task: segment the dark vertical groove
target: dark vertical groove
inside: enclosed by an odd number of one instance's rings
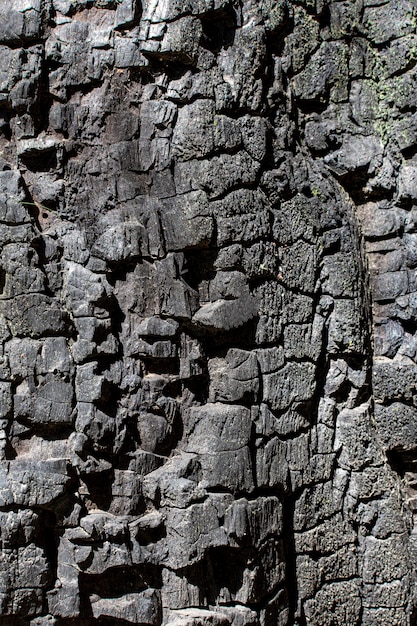
[[[283,546],[286,563],[286,573],[289,615],[288,613],[288,626],[306,626],[305,619],[298,616],[298,605],[299,601],[298,586],[296,564],[296,555],[294,529],[294,516],[296,496],[293,494],[287,497],[283,505]]]

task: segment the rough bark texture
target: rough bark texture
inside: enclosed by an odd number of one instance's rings
[[[415,572],[413,505],[417,488],[417,115],[417,4],[409,0],[144,0],[0,0],[0,445],[0,626],[160,626],[403,626],[414,624]]]

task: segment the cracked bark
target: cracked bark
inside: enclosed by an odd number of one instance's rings
[[[415,624],[416,500],[416,281],[416,8],[412,1],[208,0],[29,0],[0,8],[0,338],[0,603],[1,626],[121,626],[128,624],[187,626],[407,626]]]

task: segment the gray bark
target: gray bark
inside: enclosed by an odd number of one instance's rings
[[[417,6],[414,0],[143,0],[0,0],[0,626],[411,626],[416,623],[415,601],[417,510],[417,88]]]

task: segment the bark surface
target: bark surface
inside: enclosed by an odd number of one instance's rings
[[[0,0],[0,626],[411,626],[416,623],[415,600],[417,509],[417,6],[415,0],[143,0]]]

